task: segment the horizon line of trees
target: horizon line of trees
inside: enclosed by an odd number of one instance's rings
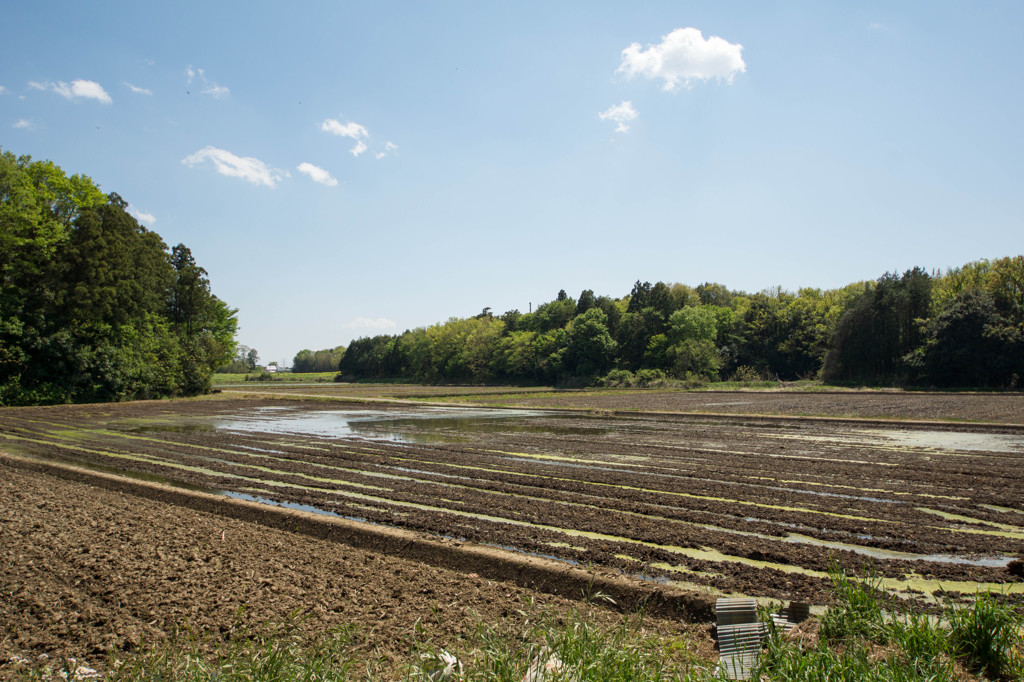
[[[208,276],[183,243],[169,249],[158,234],[140,225],[126,210],[128,204],[115,193],[105,194],[85,175],[68,176],[51,161],[36,161],[0,149],[0,405],[111,401],[208,393],[213,369],[229,361],[235,348],[236,311],[211,293]]]
[[[1017,387],[1024,372],[1024,255],[972,262],[944,273],[929,274],[921,267],[828,291],[806,287],[794,293],[777,287],[749,295],[714,282],[697,285],[636,282],[629,294],[618,299],[585,290],[575,299],[562,292],[526,315],[515,309],[496,316],[487,308],[472,318],[459,318],[395,335],[380,335],[353,340],[336,365],[342,379],[403,379],[427,382],[508,382],[568,385],[654,381],[658,379],[714,380],[740,376],[784,379],[819,378],[831,383],[998,387]]]

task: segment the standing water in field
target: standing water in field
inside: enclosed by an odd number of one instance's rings
[[[542,411],[499,409],[474,409],[424,408],[414,411],[359,410],[302,410],[285,407],[262,407],[247,415],[241,415],[218,421],[214,425],[219,429],[252,433],[256,432],[344,439],[351,438],[415,443],[432,442],[457,442],[465,439],[457,434],[470,432],[549,433],[591,435],[599,434],[603,429],[567,429],[517,421],[542,416],[556,416]]]

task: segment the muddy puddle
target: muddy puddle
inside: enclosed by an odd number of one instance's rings
[[[548,422],[541,424],[522,421],[543,417],[556,419],[564,416],[541,411],[494,409],[468,409],[426,408],[413,412],[400,412],[380,410],[323,410],[313,411],[284,407],[262,407],[245,414],[216,420],[212,428],[248,433],[264,433],[337,439],[355,438],[403,443],[457,443],[467,441],[467,434],[546,434],[562,436],[598,436],[608,432],[603,428],[567,427]]]
[[[863,428],[854,432],[838,433],[826,435],[782,434],[774,434],[774,438],[798,440],[835,444],[858,445],[882,448],[895,448],[955,453],[960,452],[1012,454],[1024,454],[1024,435],[975,432],[963,432],[928,430],[909,430]]]
[[[319,515],[345,519],[351,521],[362,523],[370,523],[366,518],[342,515],[332,511],[326,510],[310,505],[276,500],[263,496],[227,490],[216,491],[219,494],[235,499],[311,513]]]

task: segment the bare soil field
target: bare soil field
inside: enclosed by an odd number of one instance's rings
[[[7,409],[0,414],[0,447],[8,451],[136,475],[271,504],[283,504],[378,525],[498,547],[718,594],[740,594],[815,601],[823,598],[828,565],[833,559],[849,567],[873,567],[891,590],[911,594],[947,590],[973,592],[978,585],[1020,591],[1024,586],[1007,566],[1024,553],[1024,430],[1012,426],[920,425],[704,416],[491,410],[230,397],[227,393],[217,399],[105,405]]]
[[[302,395],[351,398],[383,398],[457,401],[479,405],[570,408],[627,411],[718,414],[746,414],[982,422],[989,422],[1024,425],[1024,392],[989,393],[915,392],[894,390],[826,391],[770,390],[709,391],[613,389],[558,390],[535,388],[424,386],[393,384],[325,384],[298,386],[253,383],[224,387],[225,391],[255,394]]]
[[[386,679],[400,677],[411,647],[418,641],[453,649],[482,622],[513,633],[546,614],[550,619],[577,609],[590,621],[612,625],[618,615],[601,607],[522,588],[516,584],[434,566],[391,554],[259,525],[251,520],[208,513],[16,467],[0,458],[0,679],[8,679],[16,656],[36,662],[42,654],[55,661],[66,655],[102,671],[111,653],[130,652],[184,629],[208,634],[213,642],[265,624],[293,622],[313,640],[334,628],[350,628],[357,653],[368,668]],[[684,625],[680,621],[649,616],[645,627],[667,636],[685,638],[700,656],[713,659],[709,625]]]
[[[343,396],[349,398],[436,399],[447,400],[454,396],[470,397],[475,396],[492,396],[538,394],[547,394],[553,390],[549,387],[514,387],[461,385],[433,385],[382,383],[298,383],[269,381],[271,382],[247,382],[217,385],[216,388],[225,392],[270,394],[279,393],[296,395],[300,394],[334,396]]]

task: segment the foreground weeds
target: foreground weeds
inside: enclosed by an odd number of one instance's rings
[[[352,679],[355,660],[353,655],[351,630],[339,630],[314,643],[307,642],[294,623],[268,626],[258,631],[239,630],[227,643],[191,632],[178,632],[167,640],[137,654],[112,660],[108,671],[104,674],[77,664],[73,659],[60,661],[24,672],[20,679],[41,681],[102,679],[117,682],[328,682]]]
[[[422,639],[426,631],[415,623],[416,641],[404,662],[389,666],[373,659],[355,629],[339,630],[311,643],[294,623],[252,631],[238,628],[227,642],[185,631],[141,652],[110,662],[109,671],[102,675],[71,660],[51,662],[35,667],[18,660],[13,670],[16,680],[96,680],[152,682],[323,682],[341,680],[405,680],[409,682],[452,682],[456,680],[498,682],[668,681],[695,682],[728,679],[716,663],[698,656],[699,644],[682,637],[670,637],[648,630],[641,615],[624,616],[616,626],[597,626],[578,613],[530,612],[518,611],[526,619],[479,624],[449,651]],[[835,567],[831,572],[834,602],[820,621],[810,620],[787,635],[766,618],[769,633],[752,680],[770,681],[966,682],[973,680],[1024,680],[1024,612],[988,592],[964,603],[948,598],[940,615],[907,613],[881,593],[871,576],[858,580]]]
[[[422,682],[452,679],[498,682],[535,682],[561,680],[580,682],[591,680],[682,680],[691,681],[724,679],[717,676],[717,664],[694,656],[695,644],[684,639],[658,636],[645,629],[642,616],[625,617],[617,627],[601,628],[587,622],[576,613],[567,618],[546,614],[519,633],[504,631],[497,626],[481,624],[465,650],[447,651],[424,644],[414,654],[414,665],[409,669],[407,679]]]
[[[1002,602],[994,595],[985,593],[966,603],[958,603],[947,597],[942,613],[937,616],[905,612],[896,601],[886,602],[872,576],[859,581],[834,567],[830,572],[834,590],[834,603],[822,618],[817,633],[796,631],[795,635],[787,636],[772,627],[758,672],[761,680],[787,680],[911,681],[950,682],[965,680],[1024,680],[1024,615],[1018,607]]]

